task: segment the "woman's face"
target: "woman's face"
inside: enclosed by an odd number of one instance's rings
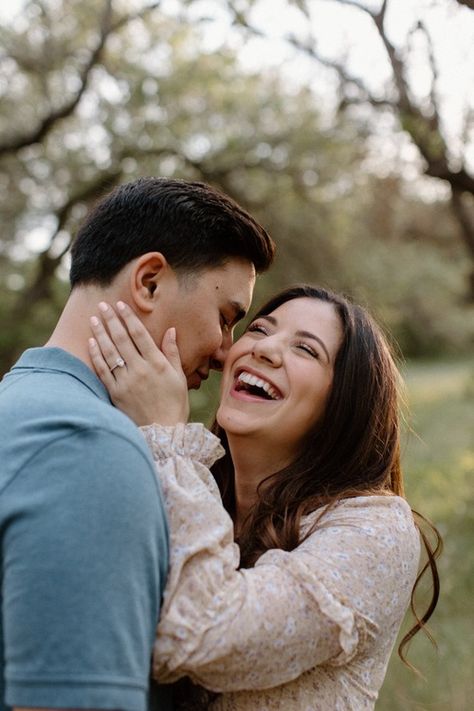
[[[221,401],[216,419],[229,435],[258,436],[263,445],[276,448],[281,457],[290,461],[298,454],[303,438],[324,413],[333,378],[334,363],[342,338],[342,329],[339,317],[333,305],[316,299],[303,297],[286,302],[268,315],[255,319],[241,338],[232,346],[225,364],[221,388]]]

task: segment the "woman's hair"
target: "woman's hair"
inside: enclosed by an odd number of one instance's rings
[[[275,548],[291,551],[301,543],[300,525],[302,517],[324,506],[315,524],[340,499],[369,494],[387,494],[404,495],[400,458],[399,390],[401,379],[386,339],[380,329],[366,311],[340,295],[319,287],[296,285],[277,294],[262,307],[254,318],[269,314],[286,302],[300,298],[310,298],[333,304],[342,326],[342,340],[335,361],[332,387],[323,416],[304,437],[300,454],[289,466],[268,476],[258,487],[258,499],[244,522],[239,537],[243,566],[250,567],[267,550]],[[417,622],[401,641],[398,652],[405,663],[404,649],[415,633],[422,629],[434,610],[439,596],[439,582],[436,560],[441,548],[441,540],[436,528],[416,513],[417,526],[421,518],[434,534],[437,543],[433,547],[424,532],[419,529],[429,559],[417,579],[413,590],[411,607]],[[220,436],[227,454],[213,466],[213,473],[218,483],[226,509],[233,515],[235,511],[234,471],[225,433],[217,424],[213,430]],[[414,595],[420,579],[427,568],[432,572],[433,594],[427,610],[420,618],[415,612]]]

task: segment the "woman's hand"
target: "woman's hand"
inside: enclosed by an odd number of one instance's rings
[[[175,328],[170,328],[165,333],[160,350],[154,342],[148,331],[130,307],[121,301],[117,303],[120,319],[111,306],[102,301],[98,306],[103,321],[93,315],[90,320],[94,338],[89,339],[89,350],[92,362],[99,377],[107,389],[114,404],[125,413],[139,426],[147,425],[154,422],[164,425],[174,425],[180,422],[187,422],[189,414],[189,403],[186,378],[183,372],[176,342]]]

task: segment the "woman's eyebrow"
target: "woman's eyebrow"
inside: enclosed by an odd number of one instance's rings
[[[321,338],[314,334],[308,331],[302,330],[298,330],[295,335],[299,337],[308,338],[312,339],[319,343],[325,354],[329,364],[331,361],[330,356],[327,348]],[[277,326],[277,320],[275,317],[268,315],[263,315],[259,318],[262,318],[270,322],[272,325]]]
[[[312,339],[318,342],[324,351],[326,355],[328,362],[330,362],[330,358],[329,353],[324,343],[321,338],[314,334],[310,332],[304,330],[302,331],[297,331],[296,334],[298,336]]]

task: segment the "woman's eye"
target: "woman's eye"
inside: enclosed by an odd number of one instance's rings
[[[267,335],[267,331],[265,327],[263,325],[256,323],[252,324],[250,324],[250,325],[247,329],[248,332],[254,332],[261,333],[265,335]]]
[[[299,343],[301,344],[297,344],[297,348],[307,353],[311,356],[316,359],[319,359],[319,353],[310,346],[309,345],[304,343]]]

